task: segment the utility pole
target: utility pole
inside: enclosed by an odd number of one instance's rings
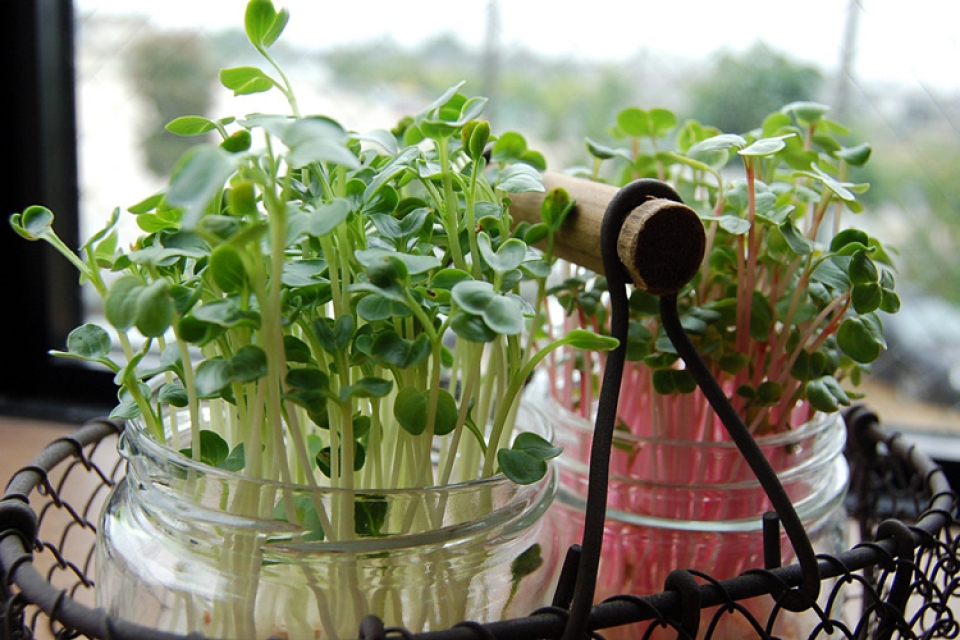
[[[489,100],[487,112],[488,119],[494,121],[498,102],[501,47],[500,37],[501,31],[499,0],[489,0],[486,9],[485,33],[482,65],[483,93]]]
[[[853,84],[854,66],[858,41],[859,21],[863,8],[862,3],[866,0],[848,0],[845,28],[840,50],[840,61],[838,73],[836,79],[836,94],[834,98],[837,119],[842,121],[847,118],[850,105]]]

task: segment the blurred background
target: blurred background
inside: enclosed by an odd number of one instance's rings
[[[831,105],[830,117],[851,128],[849,146],[868,141],[875,150],[859,180],[872,183],[859,224],[897,249],[903,311],[885,318],[890,344],[870,379],[870,404],[889,422],[925,432],[960,433],[960,147],[960,3],[946,0],[809,0],[793,3],[746,0],[656,3],[601,0],[567,5],[521,0],[323,2],[316,0],[276,0],[292,14],[289,27],[272,51],[294,80],[303,112],[331,116],[350,129],[388,128],[463,79],[465,93],[490,97],[488,115],[496,131],[517,130],[545,155],[552,170],[590,163],[583,139],[609,140],[617,112],[627,107],[664,108],[730,132],[746,132],[760,124],[765,115],[794,100],[812,100]],[[277,95],[265,94],[235,98],[216,81],[219,67],[260,63],[242,32],[244,0],[49,0],[60,16],[61,59],[71,63],[74,130],[76,191],[79,238],[101,227],[115,207],[126,208],[159,189],[177,157],[195,141],[165,133],[164,124],[185,113],[215,118],[261,111],[287,111]],[[51,319],[43,331],[46,347],[62,343],[67,313],[57,301],[78,298],[77,315],[96,315],[73,286],[55,295],[43,283]],[[25,383],[17,379],[0,388],[1,411]],[[78,399],[98,406],[100,389]]]
[[[816,0],[792,4],[738,0],[714,3],[631,3],[603,0],[563,9],[541,2],[488,0],[343,3],[288,0],[291,21],[274,53],[293,78],[303,112],[327,115],[356,130],[388,128],[463,79],[465,92],[491,98],[488,114],[496,131],[518,130],[559,169],[589,162],[583,139],[606,140],[617,113],[627,106],[666,108],[729,132],[745,132],[759,125],[767,114],[794,100],[816,100],[832,106],[830,116],[852,128],[851,145],[865,141],[874,145],[874,156],[860,179],[872,183],[861,223],[898,249],[905,311],[887,321],[892,347],[875,369],[876,379],[906,399],[918,399],[947,410],[935,419],[951,419],[949,410],[960,406],[960,259],[956,250],[960,233],[960,5],[946,1],[920,0],[905,11],[902,3],[885,0]],[[219,67],[260,63],[241,31],[243,1],[212,2],[120,0],[76,0],[77,72],[82,237],[100,226],[114,207],[131,205],[161,187],[178,155],[197,140],[172,136],[162,126],[179,115],[219,116],[287,109],[275,93],[235,98],[216,81]]]

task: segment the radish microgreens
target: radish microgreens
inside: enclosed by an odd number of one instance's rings
[[[88,323],[71,332],[64,356],[93,362],[113,370],[121,392],[113,418],[140,419],[155,439],[172,444],[194,460],[264,478],[350,488],[427,487],[504,473],[519,484],[539,481],[557,450],[534,433],[522,433],[510,447],[520,392],[536,361],[557,347],[609,349],[616,341],[579,330],[546,345],[533,342],[552,257],[529,246],[555,234],[571,202],[559,191],[545,200],[543,224],[515,228],[509,210],[510,194],[541,190],[542,158],[515,132],[496,138],[481,118],[487,99],[465,95],[458,84],[394,130],[356,134],[327,117],[301,115],[291,82],[269,53],[290,17],[267,0],[250,0],[246,11],[245,34],[269,66],[223,69],[219,80],[237,96],[277,90],[288,100],[292,114],[212,119],[190,115],[172,121],[166,129],[180,136],[216,135],[219,144],[199,143],[179,161],[166,188],[128,209],[144,232],[127,251],[117,244],[118,213],[75,254],[55,235],[52,212],[37,205],[11,217],[12,227],[26,239],[47,241],[68,258],[100,296],[124,358],[114,357],[114,340],[105,328]],[[189,443],[162,425],[175,413],[169,407],[188,407],[191,417]],[[206,402],[227,408],[224,417],[205,425],[199,408]],[[521,284],[532,281],[539,294],[530,302],[520,296]],[[160,350],[159,365],[146,367],[148,353]]]

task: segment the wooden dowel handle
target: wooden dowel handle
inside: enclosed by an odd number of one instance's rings
[[[634,209],[625,220],[618,241],[618,256],[637,287],[657,295],[676,292],[694,277],[701,265],[705,249],[705,231],[701,220],[694,210],[680,202],[656,198],[648,201]],[[600,244],[600,230],[608,204],[619,191],[616,187],[556,173],[545,173],[543,177],[546,193],[524,193],[512,196],[511,212],[516,219],[534,224],[541,221],[540,212],[545,194],[557,187],[565,189],[576,202],[576,207],[565,220],[556,237],[555,252],[558,257],[578,264],[600,274],[604,273]]]
[[[567,217],[556,238],[555,252],[558,257],[580,265],[599,274],[603,274],[603,265],[600,250],[600,233],[602,221],[608,204],[619,189],[613,186],[561,174],[547,172],[542,175],[546,193],[529,192],[511,195],[511,214],[519,221],[526,221],[532,224],[541,222],[541,207],[546,194],[556,187],[560,187],[567,191],[576,202],[576,207]]]

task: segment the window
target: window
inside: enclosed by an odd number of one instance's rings
[[[306,109],[339,117],[352,127],[387,126],[398,116],[420,106],[464,76],[475,91],[497,97],[492,115],[499,130],[520,129],[556,160],[555,168],[584,162],[582,139],[607,136],[616,111],[624,106],[667,107],[688,116],[712,66],[706,54],[724,50],[734,58],[753,47],[768,58],[771,50],[789,51],[801,81],[806,60],[822,73],[818,98],[844,113],[836,115],[875,145],[870,208],[889,221],[883,233],[908,254],[932,259],[902,269],[901,290],[934,290],[939,299],[951,296],[960,272],[953,264],[958,196],[953,176],[960,161],[960,89],[949,63],[957,59],[957,45],[948,28],[957,17],[952,5],[927,1],[905,14],[874,3],[817,0],[796,15],[772,16],[765,5],[737,0],[702,9],[699,22],[661,7],[644,17],[663,28],[628,30],[622,3],[600,0],[589,14],[610,19],[593,23],[575,12],[551,17],[550,25],[523,3],[474,0],[460,4],[463,16],[449,16],[449,6],[427,1],[408,3],[419,8],[417,26],[402,25],[397,3],[386,3],[360,21],[327,8],[320,18],[309,14],[318,5],[311,0],[276,0],[293,14],[290,47],[277,53],[300,78]],[[9,3],[3,25],[7,96],[1,105],[10,152],[1,196],[4,215],[41,202],[57,212],[59,233],[75,246],[114,206],[129,206],[163,183],[146,165],[165,171],[178,149],[158,141],[143,160],[141,142],[166,120],[186,112],[229,113],[218,101],[229,96],[214,80],[220,65],[253,63],[237,55],[247,47],[238,31],[240,2],[197,3],[179,24],[150,10],[169,8],[176,13],[176,2],[34,0]],[[8,275],[3,318],[4,366],[0,371],[0,409],[10,411],[80,405],[101,409],[114,403],[110,375],[47,356],[87,314],[73,269],[46,247],[21,241],[5,224],[0,236],[0,262]],[[949,406],[960,404],[960,376],[952,362],[906,361],[922,354],[942,357],[944,341],[960,341],[951,331],[931,345],[917,343],[950,325],[956,307],[921,302],[923,318],[944,318],[918,335],[905,333],[923,326],[906,314],[891,323],[891,350],[876,367],[879,381],[900,391],[873,395],[875,403],[896,396],[897,404],[878,409],[889,420],[912,392],[938,409],[921,428],[959,420]],[[150,71],[151,47],[170,48],[195,64],[174,71],[172,78],[184,82],[185,72],[207,74],[201,88],[171,107],[154,100],[149,80],[137,86],[135,73],[161,73],[163,65]],[[116,143],[122,147],[110,162],[90,159],[90,150]],[[918,423],[919,408],[896,416],[896,425]],[[122,116],[139,124],[111,129]],[[250,101],[249,110],[283,108]],[[929,380],[909,367],[940,372]],[[551,109],[530,110],[552,95]],[[93,213],[94,223],[81,223],[81,210]],[[710,29],[693,33],[699,23]]]
[[[57,228],[67,242],[78,245],[77,176],[73,80],[73,30],[72,7],[69,0],[38,0],[34,2],[12,2],[5,7],[1,48],[8,63],[6,97],[1,106],[8,144],[6,150],[7,166],[0,195],[5,216],[35,203],[43,203],[58,211]],[[115,395],[109,374],[54,359],[46,353],[53,346],[64,344],[68,331],[81,320],[80,291],[72,268],[45,246],[24,242],[5,224],[0,236],[0,264],[7,278],[4,288],[4,311],[2,315],[3,365],[0,369],[0,408],[5,412],[77,421],[113,405]]]

